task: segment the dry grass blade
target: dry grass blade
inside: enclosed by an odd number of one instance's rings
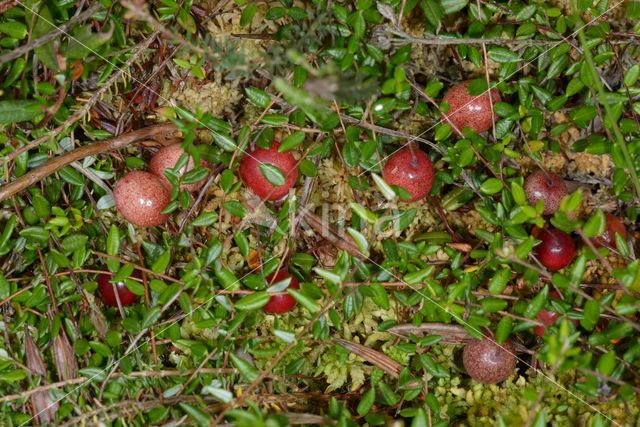
[[[359,259],[365,259],[364,255],[361,253],[351,237],[351,236],[339,232],[333,225],[325,223],[315,215],[307,212],[305,215],[305,221],[314,231],[330,242],[339,249],[347,251],[351,255]]]
[[[322,416],[313,414],[305,413],[284,413],[283,415],[287,418],[290,424],[295,425],[295,424],[302,425],[310,425],[314,424],[323,425],[334,425],[337,423],[335,420]]]
[[[34,419],[40,424],[49,424],[53,422],[58,406],[57,402],[54,402],[47,391],[41,391],[31,395],[31,408]],[[32,374],[39,376],[45,377],[47,373],[46,367],[39,349],[26,328],[25,329],[24,338],[26,366],[31,370]]]
[[[415,326],[411,324],[405,324],[397,325],[388,329],[388,332],[400,336],[407,337],[411,334],[418,336],[431,335],[437,335],[443,337],[440,342],[448,344],[462,344],[472,340],[473,338],[462,326],[442,323],[424,323],[418,326]]]
[[[363,345],[338,338],[333,338],[334,341],[346,349],[378,367],[390,375],[397,379],[404,367],[394,360],[384,354]]]
[[[145,141],[152,138],[160,142],[165,140],[174,138],[177,132],[176,127],[172,124],[165,123],[142,128],[113,138],[83,146],[56,157],[39,167],[32,170],[18,178],[4,185],[0,186],[0,201],[7,199],[19,192],[40,181],[44,178],[75,161],[83,159],[86,157],[120,149],[130,144],[141,141]]]
[[[59,380],[68,380],[76,377],[78,367],[74,352],[64,330],[60,328],[58,335],[54,338],[52,346],[53,357]]]

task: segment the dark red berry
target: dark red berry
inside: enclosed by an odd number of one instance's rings
[[[399,150],[390,156],[385,164],[382,172],[383,178],[388,185],[395,185],[401,187],[410,193],[411,197],[408,201],[415,201],[423,198],[429,193],[434,181],[434,171],[432,163],[429,157],[423,151],[416,147],[410,146]]]
[[[612,249],[616,249],[616,245],[615,234],[620,234],[625,240],[627,236],[625,225],[619,218],[615,216],[610,214],[605,214],[606,223],[606,227],[604,233],[600,236],[592,238],[592,241],[595,247],[603,246]]]
[[[507,340],[502,345],[498,344],[491,338],[485,338],[481,340],[475,339],[466,344],[463,351],[463,364],[468,374],[476,381],[487,384],[494,384],[502,381],[509,377],[515,370],[517,360],[515,356],[515,350],[511,341]]]
[[[158,177],[150,173],[142,171],[134,171],[128,173],[116,183],[113,191],[116,208],[122,215],[126,219],[133,224],[146,227],[159,225],[163,223],[167,220],[168,216],[161,213],[170,201],[170,195],[168,190],[164,186]]]
[[[575,245],[571,237],[567,234],[552,227],[542,229],[538,228],[534,229],[533,236],[542,241],[535,249],[535,254],[539,261],[547,268],[552,271],[556,271],[565,267],[571,263],[575,254]]]
[[[534,327],[534,333],[540,337],[544,335],[546,328],[554,324],[557,319],[562,315],[556,312],[545,309],[543,309],[538,313],[537,318],[544,326],[539,325]],[[549,292],[549,298],[558,300],[562,300],[560,295],[557,291],[553,290]],[[579,326],[579,321],[574,319],[573,321],[574,325]]]
[[[140,297],[129,290],[124,282],[111,283],[111,275],[107,274],[100,274],[98,278],[98,289],[100,297],[106,305],[117,307],[118,303],[114,291],[114,284],[117,291],[118,297],[122,306],[130,305],[136,302]],[[139,273],[134,272],[133,277],[139,277]]]
[[[443,100],[449,104],[449,110],[442,115],[455,128],[457,128],[461,133],[464,128],[469,128],[478,133],[484,132],[492,127],[494,121],[492,105],[502,101],[499,92],[495,89],[491,89],[491,96],[487,90],[477,95],[471,95],[468,91],[468,87],[471,81],[466,81],[457,84],[450,88],[444,95]]]
[[[293,309],[296,304],[296,300],[291,295],[285,294],[280,295],[275,295],[270,298],[268,302],[263,308],[266,313],[279,314],[285,313]],[[297,279],[287,272],[285,271],[280,271],[276,274],[273,274],[267,277],[267,283],[271,284],[291,278],[288,288],[295,289],[299,289],[300,287]]]
[[[524,188],[529,204],[534,205],[541,199],[544,204],[543,215],[551,215],[559,209],[562,199],[567,195],[568,191],[564,181],[560,176],[541,170],[532,173],[525,179]]]
[[[275,140],[269,149],[258,147],[252,150],[247,150],[240,163],[239,170],[240,176],[245,185],[259,197],[264,200],[278,200],[287,195],[289,191],[295,184],[298,174],[296,161],[293,155],[289,152],[280,153],[278,150],[279,144]],[[261,163],[276,166],[285,177],[285,181],[283,185],[275,186],[268,181],[260,167]]]

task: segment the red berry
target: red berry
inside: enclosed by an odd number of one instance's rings
[[[167,220],[168,216],[161,213],[170,201],[170,196],[169,192],[163,185],[157,176],[147,172],[139,171],[135,171],[127,174],[117,182],[113,191],[116,207],[121,214],[130,222],[136,225],[146,227],[159,225],[163,223]]]
[[[269,149],[258,147],[252,150],[247,150],[240,163],[239,170],[240,176],[245,185],[263,200],[278,200],[287,195],[289,191],[295,184],[298,174],[296,161],[293,155],[289,152],[280,153],[278,150],[279,144],[275,140]],[[285,184],[278,186],[271,184],[263,174],[260,168],[260,164],[269,164],[278,168],[285,177]]]
[[[556,271],[565,267],[571,263],[575,254],[575,245],[571,237],[565,233],[552,227],[542,229],[536,228],[532,234],[536,238],[542,241],[535,249],[536,256],[543,265],[552,271]]]
[[[559,209],[562,199],[567,195],[568,191],[563,179],[558,175],[541,170],[539,170],[529,175],[525,180],[524,189],[528,200],[531,205],[535,205],[541,199],[544,204],[543,215],[551,215]]]
[[[129,290],[124,282],[117,282],[115,285],[110,281],[112,277],[108,274],[100,274],[98,278],[98,283],[99,285],[98,290],[101,298],[106,305],[117,307],[118,303],[114,291],[114,285],[117,290],[118,297],[122,306],[130,305],[136,302],[140,298]],[[139,277],[139,273],[137,271],[132,275],[135,277]]]
[[[465,128],[469,128],[478,133],[483,132],[491,128],[493,124],[492,103],[495,104],[501,101],[500,93],[495,89],[491,89],[491,95],[489,95],[489,91],[485,91],[478,95],[471,95],[468,91],[468,87],[471,81],[466,81],[457,84],[450,88],[445,94],[443,100],[449,104],[449,109],[447,113],[443,113],[443,117],[461,132]]]
[[[468,374],[476,381],[487,384],[494,384],[502,381],[509,377],[515,370],[517,360],[515,356],[515,350],[511,341],[507,340],[502,345],[498,344],[491,338],[485,338],[481,340],[475,339],[466,344],[463,351],[463,364]]]
[[[591,239],[593,243],[596,248],[602,246],[606,247],[610,249],[615,249],[616,245],[615,234],[620,234],[625,240],[627,235],[625,226],[622,220],[615,216],[610,214],[605,214],[606,223],[606,227],[604,233],[600,236],[595,237]]]
[[[290,295],[284,294],[282,295],[276,295],[271,297],[268,302],[263,308],[264,311],[268,313],[277,314],[285,313],[293,309],[296,304],[296,300]],[[267,284],[275,284],[275,283],[286,279],[291,278],[288,288],[295,289],[299,289],[300,287],[297,279],[287,272],[282,270],[275,274],[271,274],[267,279]]]
[[[150,172],[158,177],[165,187],[170,190],[172,186],[164,174],[165,169],[169,169],[173,168],[184,153],[184,151],[180,143],[175,143],[161,148],[152,158],[149,164],[149,172]],[[191,192],[196,191],[201,188],[204,183],[204,179],[199,182],[191,184],[185,184],[181,185],[180,189],[186,189]],[[190,157],[186,165],[180,171],[182,176],[194,168],[194,163],[192,158]],[[199,163],[202,165],[202,161]]]
[[[382,173],[385,182],[391,185],[395,185],[401,187],[410,193],[411,197],[408,201],[415,201],[423,198],[429,193],[434,181],[434,171],[432,163],[429,157],[423,151],[416,147],[410,146],[399,150],[390,156],[384,166]]]

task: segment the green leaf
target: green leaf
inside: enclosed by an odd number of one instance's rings
[[[252,2],[245,6],[245,7],[242,11],[240,19],[240,26],[245,27],[249,25],[250,25],[257,10],[257,3]]]
[[[372,224],[376,223],[378,217],[372,212],[370,210],[355,202],[350,202],[349,205],[354,212],[361,218],[366,221]]]
[[[61,244],[64,250],[68,252],[72,252],[78,249],[84,248],[88,240],[88,236],[81,234],[73,234],[68,236],[62,240]]]
[[[481,184],[480,189],[483,193],[488,194],[494,194],[499,192],[503,189],[503,185],[502,181],[501,181],[496,178],[490,178]]]
[[[512,318],[504,315],[498,323],[496,330],[496,341],[500,344],[504,343],[509,336],[512,330],[513,322]]]
[[[149,328],[153,326],[157,321],[160,317],[161,312],[160,311],[160,307],[156,306],[150,308],[144,316],[144,317],[141,324],[143,329]]]
[[[488,54],[489,57],[496,62],[500,63],[504,63],[519,62],[520,58],[517,53],[512,50],[502,47],[493,47],[489,49]]]
[[[488,284],[488,289],[490,293],[497,295],[502,293],[506,287],[511,275],[510,270],[506,268],[503,268],[494,274],[494,275],[490,280]]]
[[[276,166],[268,163],[263,163],[258,166],[262,174],[272,185],[277,186],[281,186],[285,184],[286,180],[284,173]]]
[[[152,263],[151,269],[156,273],[164,273],[169,264],[171,257],[171,250],[166,250]]]
[[[640,63],[637,63],[633,65],[625,72],[624,79],[625,86],[626,85],[630,87],[633,86],[637,82],[640,77]]]
[[[589,331],[593,330],[599,319],[601,311],[598,302],[594,300],[587,300],[584,306],[583,316],[580,322],[581,326],[585,329]]]
[[[266,109],[270,105],[271,101],[270,95],[266,92],[262,90],[252,87],[248,87],[244,89],[247,97],[251,103],[260,108]]]
[[[210,416],[205,413],[201,410],[193,406],[186,403],[179,403],[180,408],[186,413],[201,427],[206,427],[210,425]]]
[[[531,301],[526,308],[524,313],[524,317],[532,319],[538,314],[545,304],[548,297],[548,286],[545,286]]]
[[[229,201],[224,203],[223,206],[225,209],[233,215],[240,218],[244,218],[246,216],[247,212],[247,211],[246,207],[236,200],[231,200]]]
[[[299,291],[294,289],[288,288],[287,291],[290,295],[294,297],[298,303],[299,303],[305,308],[312,314],[314,314],[320,311],[320,307],[315,301]]]
[[[535,13],[537,9],[537,5],[536,4],[532,4],[522,8],[515,16],[515,20],[518,21],[524,21],[530,19]]]
[[[600,208],[599,210],[584,223],[583,230],[584,234],[588,237],[594,237],[602,235],[605,231],[606,227],[606,220],[604,212]]]
[[[266,305],[271,297],[267,293],[266,291],[261,291],[245,296],[239,300],[235,304],[235,309],[243,311],[250,311],[259,309]]]
[[[112,225],[109,232],[107,239],[107,252],[109,255],[118,256],[120,252],[120,235],[118,227],[116,225]],[[119,260],[115,259],[107,259],[106,262],[109,271],[113,272],[117,272],[120,266]]]
[[[52,15],[49,9],[45,4],[40,9],[36,15],[35,11],[27,22],[36,22],[32,29],[32,38],[35,39],[45,35],[54,30],[52,23],[54,22]],[[35,53],[43,64],[48,68],[54,71],[58,71],[58,67],[55,56],[53,41],[52,41],[34,49]]]
[[[214,140],[218,146],[224,150],[230,152],[234,152],[237,147],[236,142],[229,136],[215,132],[213,132],[213,136]]]
[[[290,135],[285,138],[281,143],[278,149],[279,152],[283,152],[288,151],[296,147],[304,141],[305,137],[304,132],[296,131]]]
[[[375,400],[375,390],[372,386],[368,391],[364,393],[358,404],[357,409],[357,413],[361,416],[368,414],[372,407]]]
[[[466,7],[468,3],[468,0],[442,0],[441,4],[445,14],[451,14],[459,11]]]
[[[212,224],[218,219],[218,215],[217,212],[204,212],[201,214],[193,220],[192,225],[196,227],[204,227]]]
[[[29,100],[2,100],[0,103],[0,124],[8,124],[32,120],[42,114],[42,105],[39,101]]]
[[[10,21],[6,22],[0,22],[0,33],[6,34],[10,37],[20,40],[27,36],[27,28],[22,22],[14,21]]]
[[[375,173],[372,173],[372,177],[376,185],[385,198],[390,201],[394,200],[396,197],[394,190],[384,181],[382,177]]]
[[[237,368],[241,375],[246,381],[251,382],[255,381],[258,377],[259,373],[256,368],[247,361],[234,353],[229,353],[229,356],[233,365]]]

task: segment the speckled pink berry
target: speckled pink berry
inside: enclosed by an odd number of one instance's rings
[[[500,95],[497,89],[491,89],[491,92],[485,91],[478,95],[471,95],[468,91],[468,87],[471,81],[466,81],[457,84],[450,88],[443,97],[443,101],[449,103],[449,110],[442,115],[454,128],[457,128],[461,133],[464,128],[469,128],[478,133],[486,131],[493,126],[494,119],[492,105],[501,101]]]
[[[611,214],[605,214],[606,226],[604,233],[600,236],[595,237],[591,239],[595,247],[606,247],[610,249],[617,249],[615,235],[619,233],[624,240],[627,236],[627,234],[625,226],[622,220]]]
[[[423,198],[429,193],[434,181],[434,167],[428,155],[418,148],[413,146],[409,146],[399,150],[394,153],[387,159],[382,172],[383,178],[387,184],[401,187],[410,193],[411,198],[403,201],[412,202]]]
[[[240,176],[244,184],[254,193],[263,200],[278,200],[287,195],[289,191],[295,184],[298,174],[296,160],[290,151],[282,153],[278,151],[279,143],[275,140],[269,148],[257,147],[251,150],[247,150],[240,163],[239,168]],[[276,167],[285,176],[285,181],[283,185],[273,185],[264,175],[260,167],[263,164],[268,164]]]
[[[170,169],[174,167],[184,152],[184,151],[179,142],[162,148],[153,156],[149,164],[149,172],[157,176],[163,184],[169,189],[172,187],[169,181],[164,174],[165,169]],[[203,185],[205,181],[203,180],[196,183],[181,185],[180,189],[186,189],[191,192],[199,190]],[[181,176],[192,170],[194,167],[193,159],[190,157],[186,165],[180,171]]]
[[[514,373],[517,360],[515,356],[515,350],[511,341],[507,340],[502,345],[498,344],[491,338],[485,338],[480,340],[476,339],[466,344],[463,351],[463,364],[468,374],[476,381],[487,384],[493,384],[501,382]]]
[[[162,224],[167,220],[168,216],[160,213],[168,204],[170,200],[170,195],[168,190],[164,186],[158,177],[148,172],[139,171],[135,171],[127,174],[117,182],[113,191],[116,207],[123,217],[133,224],[144,227],[155,226]]]
[[[559,209],[562,199],[567,195],[568,191],[565,182],[559,175],[541,170],[539,170],[530,174],[525,180],[524,185],[524,189],[528,200],[531,205],[536,205],[539,200],[543,200],[544,205],[543,215],[550,215],[554,213]]]

